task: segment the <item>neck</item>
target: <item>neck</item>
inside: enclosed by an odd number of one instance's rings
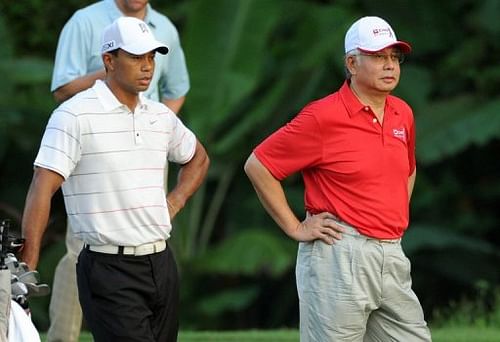
[[[147,6],[144,6],[143,8],[136,10],[130,8],[125,5],[125,1],[123,0],[115,0],[115,2],[117,6],[123,14],[124,16],[128,16],[137,18],[141,20],[144,20],[147,10]]]
[[[376,92],[371,92],[367,91],[361,87],[355,82],[351,80],[350,87],[353,92],[360,102],[365,106],[369,106],[376,115],[380,122],[383,118],[386,99],[388,94],[384,93]]]
[[[106,78],[105,82],[108,87],[118,100],[121,103],[127,106],[131,112],[134,112],[137,105],[139,101],[139,97],[138,93],[131,92],[121,87],[111,78]]]

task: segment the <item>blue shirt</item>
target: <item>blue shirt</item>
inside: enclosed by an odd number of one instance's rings
[[[75,79],[103,68],[101,53],[101,36],[105,27],[123,14],[117,6],[114,0],[103,0],[88,6],[75,12],[65,25],[59,38],[51,87],[51,92]],[[169,51],[167,55],[155,54],[155,70],[150,87],[143,94],[152,100],[175,99],[183,96],[188,92],[190,84],[184,55],[177,30],[171,21],[165,16],[154,10],[148,5],[144,20],[150,27],[156,39],[167,45]]]

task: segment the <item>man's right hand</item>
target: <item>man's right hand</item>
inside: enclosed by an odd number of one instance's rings
[[[346,230],[337,222],[337,218],[329,212],[323,212],[316,215],[308,215],[304,221],[300,222],[292,237],[298,241],[306,242],[307,241],[313,241],[318,239],[330,245],[334,244],[336,240],[342,239],[342,234]]]

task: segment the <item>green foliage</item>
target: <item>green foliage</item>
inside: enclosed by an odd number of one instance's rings
[[[293,242],[283,239],[283,236],[257,228],[248,227],[248,229],[242,230],[234,234],[213,247],[196,262],[196,271],[200,273],[217,274],[225,274],[251,276],[258,274],[266,274],[273,277],[277,277],[281,276],[293,266],[295,259],[293,254],[296,248]]]
[[[218,0],[214,1],[192,1],[188,14],[189,19],[186,26],[185,35],[183,43],[186,50],[187,59],[192,77],[192,90],[189,100],[186,104],[186,110],[193,128],[208,144],[215,139],[216,128],[223,123],[243,98],[249,95],[258,82],[266,51],[265,46],[272,28],[276,25],[281,5],[281,1],[263,1],[259,2],[247,0],[243,1]],[[210,12],[218,15],[205,15]],[[222,16],[226,20],[219,20]]]
[[[488,143],[494,138],[500,138],[500,117],[498,113],[500,110],[500,99],[493,99],[488,101],[480,100],[470,95],[455,98],[448,100],[433,103],[418,115],[418,157],[420,162],[427,163],[431,163],[457,153],[464,149],[472,144],[483,145]]]
[[[415,224],[410,228],[406,234],[403,243],[406,252],[412,254],[421,249],[444,250],[451,248],[457,248],[461,249],[465,252],[471,252],[480,251],[483,253],[493,256],[498,253],[497,246],[487,241],[469,236],[451,229],[447,229],[440,226],[424,225]]]
[[[500,288],[490,286],[488,282],[482,281],[478,281],[475,285],[475,295],[471,298],[462,297],[460,300],[451,302],[447,307],[436,309],[434,316],[434,326],[440,327],[455,328],[470,326],[479,328],[496,327],[500,327]]]
[[[308,102],[336,90],[344,82],[343,59],[343,40],[346,29],[354,20],[364,15],[379,15],[389,20],[400,38],[413,44],[413,52],[402,67],[402,78],[396,93],[410,103],[416,116],[418,175],[412,202],[412,223],[404,239],[404,246],[412,261],[414,285],[429,318],[440,315],[437,309],[466,294],[468,298],[482,298],[475,285],[480,280],[491,286],[500,282],[498,249],[499,235],[500,160],[497,156],[500,145],[500,100],[497,91],[500,81],[498,1],[382,1],[230,0],[177,0],[152,3],[155,8],[164,10],[178,26],[191,75],[191,89],[181,116],[205,144],[211,158],[208,180],[175,220],[172,241],[182,274],[182,303],[188,309],[183,313],[182,326],[196,329],[296,326],[298,318],[293,273],[296,243],[287,239],[263,210],[242,170],[243,163],[256,144],[290,119]],[[48,117],[55,105],[49,90],[51,67],[58,35],[64,23],[76,9],[93,2],[89,0],[48,1],[28,0],[14,3],[0,2],[0,35],[4,57],[0,63],[0,72],[4,76],[0,98],[0,214],[19,220],[35,154]],[[56,198],[43,256],[43,274],[50,274],[63,238],[64,214],[60,198]],[[180,339],[210,341],[280,340],[281,333],[186,333]],[[435,341],[479,340],[477,336],[488,336],[490,329],[480,334],[474,329],[445,328],[435,330]],[[286,193],[292,207],[299,217],[303,216],[303,185],[298,174],[285,180]],[[35,303],[34,316],[40,327],[47,326],[42,304]],[[283,333],[283,340],[298,340],[296,331]],[[170,176],[174,178],[177,168],[171,167]]]
[[[213,317],[214,316],[220,315],[228,311],[233,312],[237,312],[246,309],[257,297],[259,293],[259,289],[255,286],[247,286],[243,288],[229,289],[209,297],[201,298],[197,305],[196,309],[202,314]]]

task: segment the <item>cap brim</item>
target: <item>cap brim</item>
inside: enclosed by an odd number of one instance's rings
[[[377,52],[389,47],[396,47],[400,48],[402,52],[406,54],[410,53],[412,49],[410,45],[410,44],[407,43],[403,41],[397,41],[388,45],[380,47],[376,49],[370,50],[371,49],[357,48],[360,50],[366,52]]]
[[[123,46],[120,48],[132,54],[137,55],[142,55],[152,51],[156,51],[160,53],[161,54],[167,54],[169,50],[167,46],[158,42],[151,44],[152,43],[140,42],[139,43],[127,45],[128,46]]]

